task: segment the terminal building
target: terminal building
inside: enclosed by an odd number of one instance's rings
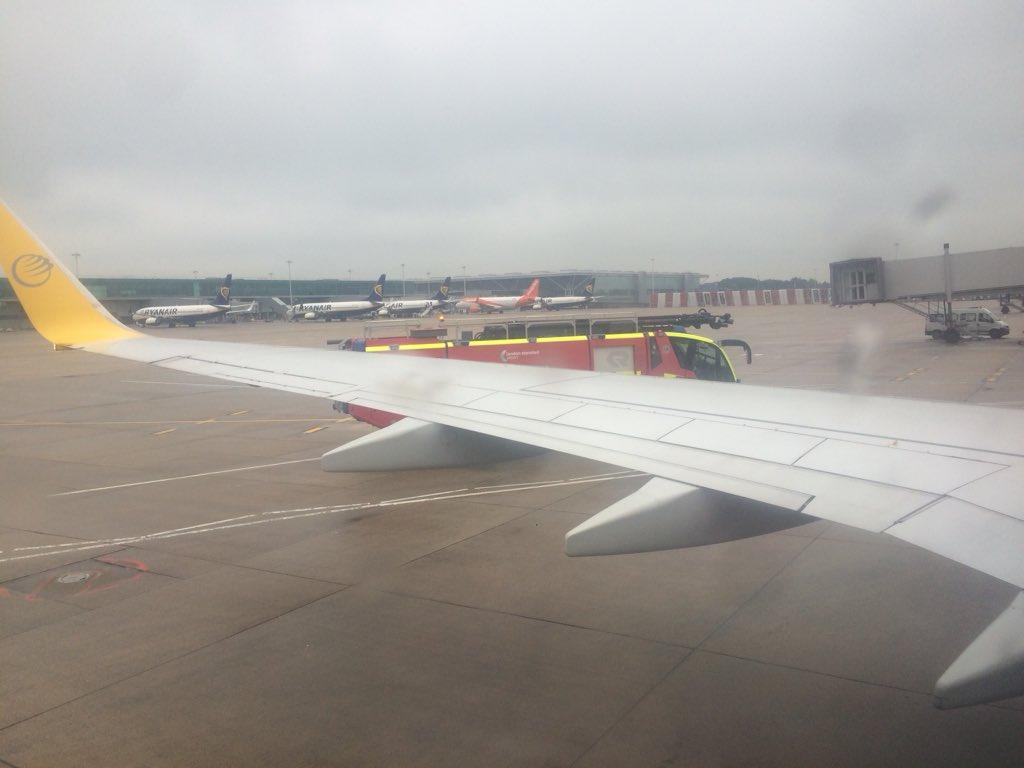
[[[602,307],[648,306],[652,292],[695,292],[706,275],[694,272],[579,269],[562,271],[468,275],[452,272],[452,296],[516,295],[525,291],[534,278],[540,278],[540,296],[580,295],[587,280],[596,277],[595,290]],[[134,311],[145,306],[194,303],[215,296],[223,276],[215,275],[202,278],[82,278],[82,282],[118,318],[129,318]],[[333,299],[361,299],[371,291],[375,276],[365,279],[314,279],[248,278],[235,274],[232,286],[232,300],[240,302],[256,301],[259,314],[268,316],[280,314],[281,302],[312,302]],[[447,273],[406,278],[389,273],[384,295],[389,298],[428,296],[434,293]],[[0,278],[0,328],[26,327],[25,317],[6,278]]]

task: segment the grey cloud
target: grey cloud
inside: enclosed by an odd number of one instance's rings
[[[1024,195],[1008,170],[1021,167],[1024,10],[1017,3],[907,4],[606,3],[174,3],[7,3],[0,31],[1,192],[59,252],[78,251],[95,272],[215,273],[266,274],[291,257],[307,275],[339,274],[348,268],[444,272],[456,261],[476,270],[569,266],[644,267],[653,255],[661,266],[726,273],[813,274],[851,249],[889,251],[897,239],[905,256],[933,253],[945,239],[972,248],[1024,243],[1020,211]],[[957,204],[921,206],[922,190],[935,190],[938,177]]]

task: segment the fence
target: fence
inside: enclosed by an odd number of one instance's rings
[[[792,288],[749,290],[671,292],[656,291],[649,294],[650,306],[659,308],[670,307],[719,307],[764,306],[815,304],[830,304],[829,288],[825,287],[817,288]]]

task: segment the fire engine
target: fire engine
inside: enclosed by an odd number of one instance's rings
[[[339,348],[370,353],[395,353],[440,358],[609,372],[631,375],[642,375],[727,382],[739,382],[724,346],[743,347],[749,365],[752,359],[751,347],[743,340],[729,339],[716,342],[709,338],[683,332],[660,329],[621,333],[563,336],[534,336],[522,338],[486,338],[498,326],[492,326],[490,333],[480,332],[475,339],[455,341],[406,337],[345,340]],[[351,405],[345,410],[355,418],[378,427],[388,426],[403,417],[357,405]]]

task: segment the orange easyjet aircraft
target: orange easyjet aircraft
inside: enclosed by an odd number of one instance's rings
[[[531,308],[537,300],[539,291],[539,279],[535,278],[525,292],[518,296],[489,296],[465,297],[458,303],[457,308],[472,312],[498,312],[510,309]]]

